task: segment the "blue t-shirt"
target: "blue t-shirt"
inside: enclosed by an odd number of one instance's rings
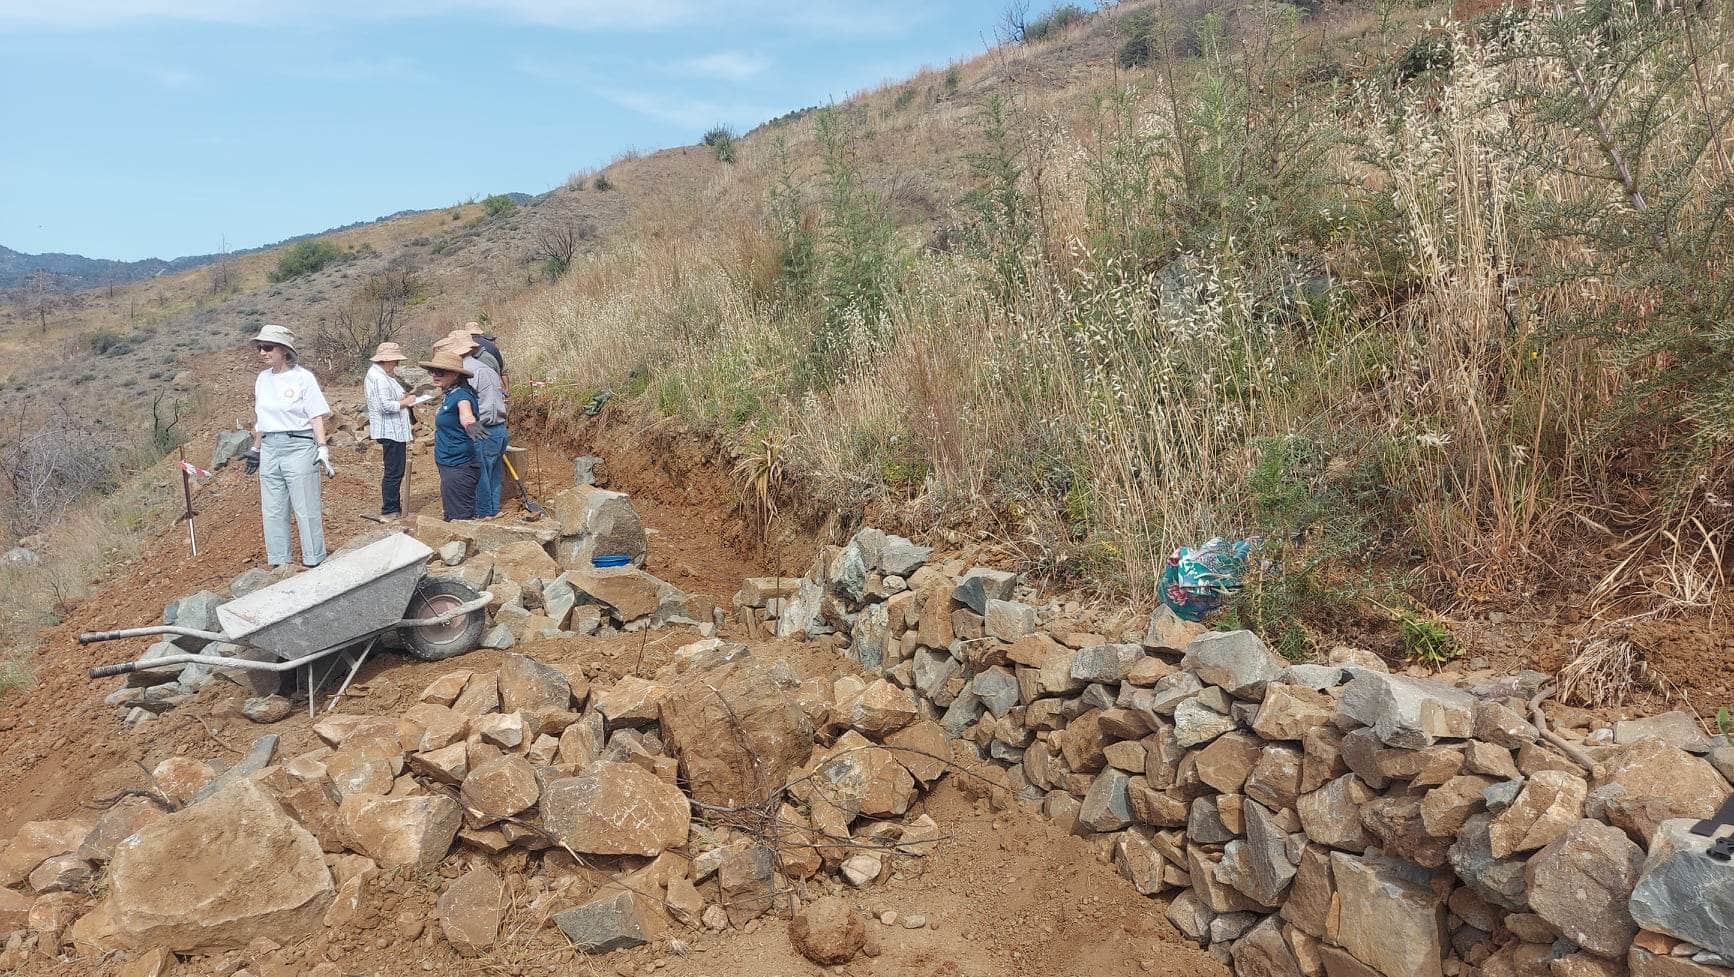
[[[459,467],[476,464],[476,447],[461,423],[458,403],[468,400],[473,414],[479,415],[478,402],[475,392],[466,385],[459,385],[448,390],[436,415],[434,452],[436,464],[451,467]]]

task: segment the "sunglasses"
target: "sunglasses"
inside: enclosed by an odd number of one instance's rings
[[[452,375],[453,371],[434,368],[430,368],[427,372],[434,377],[440,377]]]
[[[283,348],[277,344],[269,343],[256,343],[256,350],[259,352],[271,352]]]

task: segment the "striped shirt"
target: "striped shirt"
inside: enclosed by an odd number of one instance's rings
[[[382,441],[408,442],[412,440],[409,412],[398,403],[406,393],[401,384],[376,363],[369,367],[364,380],[369,433],[372,439]]]

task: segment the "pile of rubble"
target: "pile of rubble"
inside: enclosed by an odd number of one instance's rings
[[[1045,610],[1015,600],[1015,576],[990,569],[933,568],[909,541],[870,529],[820,554],[805,578],[751,580],[735,598],[738,614],[788,635],[837,633],[857,662],[913,695],[922,714],[996,766],[1005,791],[1098,843],[1140,893],[1170,896],[1166,914],[1175,925],[1248,977],[1454,977],[1470,973],[1588,977],[1730,977],[1734,969],[1734,864],[1706,855],[1712,838],[1690,833],[1729,796],[1734,750],[1727,736],[1708,738],[1682,713],[1617,724],[1574,744],[1546,726],[1531,701],[1541,677],[1469,689],[1389,672],[1371,653],[1340,647],[1326,664],[1290,665],[1247,632],[1207,633],[1161,609],[1142,632],[1117,639],[1041,628]]]
[[[326,746],[288,759],[276,757],[276,737],[262,737],[245,759],[228,767],[177,755],[152,771],[153,789],[125,797],[94,822],[71,820],[26,823],[0,851],[0,970],[31,952],[101,953],[120,948],[159,948],[183,954],[257,950],[262,939],[280,950],[325,927],[342,929],[393,873],[444,873],[449,879],[437,903],[437,932],[462,957],[484,953],[498,941],[512,891],[525,892],[580,951],[601,952],[668,938],[677,930],[724,930],[849,887],[870,886],[939,843],[939,828],[928,816],[905,817],[921,792],[949,769],[948,741],[935,722],[921,720],[913,697],[883,680],[801,680],[783,663],[767,665],[739,646],[711,638],[682,648],[654,678],[628,676],[602,687],[576,667],[558,668],[511,653],[496,673],[457,669],[435,680],[402,716],[329,715],[314,727]],[[507,886],[511,871],[531,877]]]
[[[714,601],[688,594],[644,571],[647,537],[641,520],[626,495],[581,484],[549,500],[550,522],[449,522],[418,516],[408,531],[436,552],[430,575],[456,578],[475,591],[494,595],[488,610],[492,624],[483,638],[483,647],[502,651],[527,641],[663,627],[676,624],[697,625],[708,637],[717,626]],[[213,680],[229,680],[261,699],[279,692],[280,674],[194,663],[133,672],[108,699],[128,725],[136,725],[186,702]],[[237,576],[224,591],[202,591],[167,604],[163,623],[220,633],[217,607],[289,576],[295,571],[254,569]],[[181,636],[156,642],[141,657],[148,659],[193,652],[257,661],[263,653],[235,644]],[[287,713],[282,703],[253,703],[245,713],[261,721],[275,721]],[[401,530],[385,526],[354,539],[332,556],[340,556]],[[596,560],[608,557],[622,566],[597,568]]]

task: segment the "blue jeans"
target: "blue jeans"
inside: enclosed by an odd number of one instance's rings
[[[475,518],[484,518],[498,514],[500,507],[503,472],[502,457],[507,444],[507,430],[505,424],[485,428],[488,437],[476,442],[479,470],[475,493]]]

